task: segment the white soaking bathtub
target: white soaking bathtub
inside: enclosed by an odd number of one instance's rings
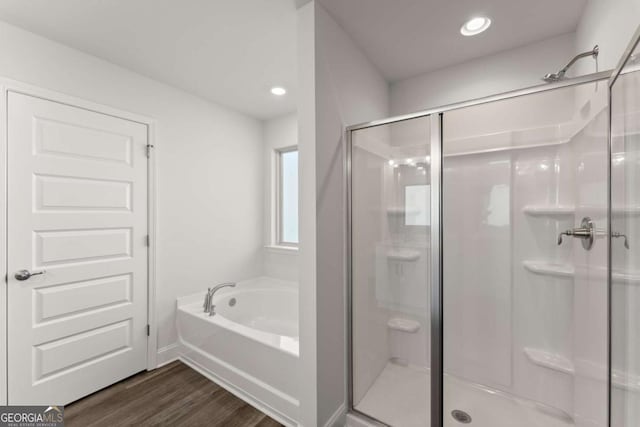
[[[211,317],[203,311],[203,302],[207,291],[177,299],[177,326],[180,343],[179,353],[182,361],[285,425],[297,425],[298,415],[298,356],[299,352],[298,325],[298,288],[296,283],[263,277],[236,283],[236,288],[223,288],[214,295],[212,303],[216,306],[216,314]]]

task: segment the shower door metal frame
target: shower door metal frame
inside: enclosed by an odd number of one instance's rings
[[[624,69],[633,55],[634,51],[640,44],[640,26],[638,26],[630,42],[624,52],[616,67],[613,71],[609,79],[608,84],[610,89],[611,89],[621,74],[625,74],[629,70],[625,71]]]
[[[609,97],[613,76],[622,73],[624,64],[615,70],[609,70],[508,92],[467,101],[447,105],[417,112],[353,125],[346,127],[345,142],[346,219],[346,249],[347,259],[346,290],[347,359],[346,374],[347,408],[348,412],[376,425],[387,425],[380,421],[355,409],[353,398],[353,319],[352,305],[353,301],[352,240],[352,166],[353,132],[364,129],[386,125],[423,117],[431,116],[431,201],[432,205],[431,220],[431,301],[430,312],[425,314],[430,318],[431,336],[430,384],[431,394],[430,399],[431,427],[443,427],[443,406],[443,320],[442,233],[442,200],[443,118],[445,113],[453,110],[570,87],[597,82],[608,81]],[[640,28],[634,38],[634,48],[640,41]],[[609,276],[607,285],[610,293],[611,269],[609,260]],[[610,355],[610,318],[608,332],[608,350]],[[610,387],[608,393],[608,413],[610,418]],[[609,165],[611,160],[609,130]],[[611,176],[609,171],[608,184],[610,190]],[[608,209],[610,210],[610,191],[609,191]],[[609,308],[611,299],[609,294],[607,304]],[[609,371],[608,381],[610,384],[611,376]],[[612,111],[609,104],[609,116]],[[611,257],[609,248],[607,256]],[[633,52],[632,48],[627,57]],[[608,222],[611,215],[609,211]]]
[[[639,71],[637,70],[624,70],[631,59],[635,50],[640,44],[640,24],[636,30],[616,67],[613,71],[608,81],[608,143],[607,190],[608,194],[607,207],[607,227],[608,231],[607,236],[607,334],[608,338],[607,359],[607,422],[609,427],[612,425],[612,389],[613,385],[612,380],[612,356],[613,352],[612,327],[613,312],[612,295],[612,277],[613,273],[612,264],[613,259],[612,242],[612,205],[613,201],[612,194],[612,178],[613,172],[612,168],[613,154],[613,131],[612,127],[613,113],[613,88],[619,77],[629,71]]]

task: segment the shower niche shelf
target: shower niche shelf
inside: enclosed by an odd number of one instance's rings
[[[524,261],[523,265],[526,270],[535,274],[551,276],[558,277],[573,277],[575,274],[575,270],[573,266],[568,264],[560,264],[552,263],[541,261]]]
[[[569,205],[560,205],[556,206],[542,205],[528,205],[523,208],[523,212],[527,215],[534,217],[567,217],[575,215],[575,206]]]

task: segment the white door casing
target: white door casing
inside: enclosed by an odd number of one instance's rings
[[[120,118],[15,92],[8,92],[8,259],[8,404],[66,404],[146,368],[147,348],[147,167],[146,148],[148,135],[146,125]],[[21,269],[47,272],[20,282],[13,276]]]

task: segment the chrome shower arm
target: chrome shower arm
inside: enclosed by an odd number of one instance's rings
[[[582,58],[592,56],[595,60],[598,56],[599,52],[599,46],[595,45],[593,49],[589,51],[583,52],[579,54],[574,57],[568,62],[566,66],[556,73],[551,73],[544,76],[543,80],[550,82],[557,81],[563,79],[566,73],[573,65],[577,61]]]
[[[591,56],[595,58],[594,59],[598,57],[599,51],[599,47],[597,44],[592,50],[581,53],[575,56],[565,67],[560,70],[559,75],[561,72],[563,76],[573,64],[577,61],[582,58]]]

